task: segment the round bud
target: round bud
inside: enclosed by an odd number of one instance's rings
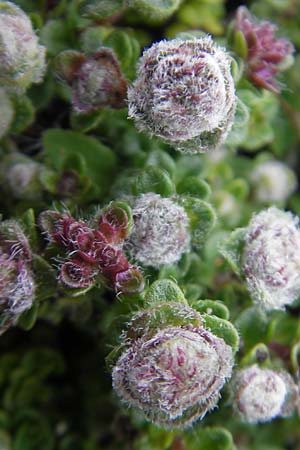
[[[287,405],[292,399],[295,400],[297,396],[297,388],[290,375],[284,371],[277,372],[273,370],[260,368],[255,365],[239,371],[238,371],[233,381],[234,389],[234,406],[244,421],[250,423],[267,422],[278,416],[282,416],[290,415],[295,406]]]
[[[158,136],[178,149],[187,153],[199,153],[217,147],[224,141],[233,121],[236,103],[234,84],[230,69],[231,59],[224,49],[214,44],[211,37],[207,36],[202,38],[191,40],[176,39],[157,43],[144,52],[139,65],[137,78],[133,85],[128,91],[129,117],[133,118],[139,130]]]
[[[0,1],[0,74],[1,85],[8,89],[15,91],[18,90],[25,90],[33,83],[41,81],[45,71],[45,47],[38,44],[38,38],[34,32],[29,18],[19,7],[10,2],[4,1]]]
[[[137,261],[147,266],[158,267],[165,264],[169,264],[177,262],[186,251],[188,251],[190,242],[189,221],[188,217],[183,207],[177,204],[172,200],[168,198],[162,198],[160,195],[152,193],[143,194],[132,204],[133,220],[132,232],[129,237],[129,243],[128,247],[131,254]]]
[[[292,303],[300,294],[300,232],[298,228],[298,219],[294,217],[291,213],[282,211],[274,207],[272,207],[259,213],[253,217],[247,229],[242,264],[244,272],[251,296],[255,302],[265,309],[282,309],[284,305]]]
[[[72,85],[72,102],[74,110],[78,112],[87,112],[96,110],[104,107],[121,108],[125,106],[124,100],[126,95],[126,90],[127,84],[122,73],[117,59],[113,51],[107,48],[101,48],[95,55],[88,57],[83,61],[74,75]]]
[[[219,398],[219,393],[225,382],[231,375],[233,361],[232,350],[224,341],[203,328],[190,326],[168,326],[151,334],[146,334],[130,343],[129,347],[120,357],[117,362],[112,374],[114,388],[117,393],[128,405],[140,408],[143,412],[153,423],[166,428],[175,428],[188,426],[197,419],[201,418],[210,410],[215,407]]]
[[[269,202],[284,201],[297,189],[297,181],[294,172],[285,164],[279,161],[274,160],[272,161],[265,161],[255,167],[250,179],[253,186],[255,199],[260,202]]]

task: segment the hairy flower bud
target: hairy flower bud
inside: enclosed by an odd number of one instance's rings
[[[238,371],[233,381],[233,400],[235,408],[245,422],[251,423],[266,422],[270,421],[278,416],[288,416],[292,414],[299,396],[298,390],[291,376],[286,372],[260,368],[256,365]]]
[[[266,161],[256,166],[251,175],[251,182],[253,186],[255,199],[261,202],[269,202],[284,201],[297,189],[297,180],[293,171],[285,164],[279,161],[274,160],[272,161]]]
[[[210,36],[192,40],[184,40],[176,39],[157,43],[144,52],[139,65],[137,78],[133,85],[128,91],[129,117],[134,119],[139,130],[158,136],[178,149],[186,153],[194,153],[205,152],[210,149],[218,147],[225,139],[232,124],[235,111],[236,101],[234,85],[230,70],[230,58],[224,49],[214,44]]]
[[[259,213],[253,217],[247,229],[242,264],[244,272],[251,296],[255,302],[265,309],[282,309],[284,305],[292,303],[300,294],[300,232],[298,226],[298,219],[294,217],[291,213],[282,211],[274,207],[272,207]]]
[[[1,85],[10,90],[24,90],[29,87],[32,83],[41,82],[45,70],[45,47],[38,44],[38,39],[34,32],[29,18],[19,7],[10,2],[4,1],[0,1],[0,81]]]
[[[119,63],[114,53],[111,49],[103,47],[98,50],[94,55],[88,56],[82,53],[69,50],[63,52],[59,54],[55,61],[55,71],[57,76],[68,83],[71,87],[72,93],[72,104],[75,111],[80,112],[90,112],[104,107],[121,108],[125,106],[125,100],[127,83],[121,71]]]
[[[168,198],[162,198],[159,194],[150,193],[142,195],[133,202],[133,226],[131,235],[129,237],[129,243],[128,247],[131,254],[137,261],[147,266],[158,267],[164,264],[169,264],[177,262],[181,257],[184,252],[188,251],[190,242],[189,221],[188,217],[183,207],[177,204],[172,200]]]
[[[219,393],[225,382],[231,375],[233,361],[232,350],[224,341],[202,327],[195,327],[191,326],[168,326],[153,333],[143,335],[130,343],[128,348],[119,358],[113,370],[112,376],[114,389],[117,393],[128,405],[140,408],[149,420],[160,426],[167,428],[176,428],[188,426],[197,419],[201,418],[210,410],[215,407],[219,398]],[[191,310],[188,306],[184,308]]]
[[[19,225],[13,221],[5,221],[0,223],[0,334],[16,323],[19,317],[23,312],[31,307],[35,296],[35,285],[31,268],[31,253],[28,242]]]
[[[269,21],[260,21],[253,17],[246,7],[242,6],[238,8],[236,15],[235,29],[242,33],[246,45],[247,51],[246,59],[248,76],[256,85],[274,92],[279,92],[281,87],[275,78],[278,73],[289,66],[292,59],[294,48],[291,42],[283,38],[276,38],[274,35],[278,28]]]

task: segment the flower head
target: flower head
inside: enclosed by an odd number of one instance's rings
[[[261,202],[268,202],[285,201],[294,192],[297,187],[297,181],[294,172],[285,164],[279,161],[274,160],[272,161],[265,161],[255,167],[251,175],[251,182],[253,186],[255,199]]]
[[[231,375],[233,360],[232,350],[223,340],[201,326],[185,325],[167,325],[160,329],[149,328],[142,334],[134,339],[130,339],[125,343],[128,347],[119,358],[113,370],[112,376],[114,389],[121,399],[130,405],[141,409],[148,419],[160,426],[167,428],[185,427],[203,416],[210,410],[215,407],[219,398],[219,393],[225,382]],[[193,317],[198,314],[201,321],[201,316],[188,306],[180,305],[182,310],[189,316]],[[137,325],[141,324],[141,318],[137,316]],[[181,320],[178,316],[177,322]]]
[[[298,390],[290,375],[284,371],[276,371],[269,369],[264,369],[260,368],[256,365],[238,371],[233,381],[234,399],[234,406],[244,421],[250,423],[267,422],[278,416],[287,416],[291,414],[296,404],[298,397]]]
[[[19,7],[10,2],[4,1],[0,1],[0,77],[1,85],[10,90],[24,90],[34,83],[41,81],[45,71],[45,47],[38,44],[38,38],[34,32],[29,18]]]
[[[20,227],[16,222],[7,220],[0,223],[0,335],[8,329],[8,328],[16,323],[20,315],[26,310],[31,308],[35,295],[35,285],[33,275],[31,268],[31,252],[28,241]]]
[[[188,249],[190,243],[189,220],[184,208],[168,198],[162,198],[160,195],[152,193],[143,194],[133,202],[133,225],[132,232],[129,237],[129,243],[128,248],[133,257],[139,262],[147,266],[158,267],[164,264],[169,264],[177,262]]]
[[[176,39],[169,41],[162,41],[155,44],[144,52],[139,65],[137,79],[128,91],[129,117],[134,119],[138,129],[161,138],[183,152],[190,153],[204,152],[221,144],[225,139],[228,132],[232,125],[236,102],[234,84],[230,70],[230,58],[224,49],[214,44],[210,36],[199,39],[189,40]]]
[[[291,213],[282,211],[274,207],[272,207],[259,213],[253,217],[247,229],[242,265],[251,296],[255,302],[265,309],[282,309],[284,305],[292,303],[300,294],[300,280],[299,276],[300,266],[300,232],[298,226],[298,219],[294,217]]]
[[[284,66],[284,62],[291,58],[294,50],[292,43],[283,38],[275,38],[277,27],[269,21],[259,21],[251,15],[246,7],[242,6],[237,9],[235,28],[242,33],[247,47],[247,69],[249,78],[257,85],[274,92],[280,92],[280,85],[276,80],[276,75],[281,71]]]

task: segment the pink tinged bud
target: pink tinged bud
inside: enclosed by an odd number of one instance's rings
[[[113,51],[108,48],[101,48],[95,55],[87,57],[82,63],[74,75],[74,78],[71,84],[72,88],[72,100],[73,108],[78,112],[87,112],[96,110],[104,107],[121,108],[125,106],[124,100],[126,95],[126,91],[127,83],[123,76],[117,59]]]
[[[35,285],[32,273],[26,262],[19,259],[14,259],[9,255],[5,253],[0,253],[0,335],[5,332],[8,328],[16,323],[19,317],[25,310],[30,309],[33,303],[35,295]]]
[[[61,266],[60,273],[60,279],[62,283],[71,288],[82,288],[87,287],[93,284],[97,275],[97,271],[94,266],[89,264],[82,260],[78,258],[74,258],[66,262]]]
[[[106,209],[100,217],[98,229],[105,235],[109,243],[114,244],[118,244],[126,238],[128,231],[128,217],[126,213],[123,208],[113,206]]]
[[[138,293],[143,291],[145,283],[143,276],[140,271],[138,267],[134,266],[130,266],[127,270],[120,272],[115,275],[114,286],[116,292],[126,294],[133,294]]]
[[[287,416],[291,415],[299,399],[299,394],[298,389],[291,377],[287,372],[260,368],[255,365],[239,371],[238,371],[233,381],[233,395],[234,407],[240,415],[243,421],[250,423],[268,422],[279,416]]]
[[[231,59],[224,49],[214,44],[210,36],[199,39],[189,40],[176,39],[169,41],[160,41],[144,52],[139,65],[137,78],[128,91],[129,117],[134,119],[138,129],[159,137],[179,150],[186,153],[201,153],[217,147],[224,141],[232,125],[236,104],[236,100],[234,84],[230,69]]]
[[[247,229],[245,244],[242,262],[243,269],[251,296],[254,302],[265,309],[283,309],[285,305],[290,304],[300,296],[300,232],[298,226],[299,220],[290,213],[282,211],[274,207],[271,207],[253,216]]]
[[[0,223],[0,251],[2,251],[9,255],[12,259],[16,260],[20,260],[27,263],[30,263],[32,259],[32,254],[29,243],[19,224],[13,220],[7,220]]]
[[[127,350],[121,355],[112,372],[113,386],[116,392],[128,405],[140,408],[149,420],[160,426],[167,428],[181,428],[189,425],[196,420],[203,417],[208,411],[215,407],[218,401],[220,391],[226,381],[231,375],[233,360],[232,350],[222,339],[217,337],[210,332],[202,328],[168,326],[152,335],[145,335],[133,342]]]
[[[17,6],[10,2],[4,1],[0,1],[0,63],[1,85],[10,90],[15,91],[27,89],[32,83],[41,82],[46,68],[45,61],[45,47],[38,44],[38,39],[32,27],[29,17]]]
[[[235,28],[243,34],[248,50],[246,59],[247,61],[247,69],[249,78],[257,85],[274,92],[279,92],[281,87],[275,78],[282,69],[284,61],[291,59],[294,49],[292,43],[285,39],[275,37],[277,27],[268,21],[260,21],[250,14],[246,7],[242,6],[237,9],[236,17]]]
[[[133,204],[133,228],[128,240],[128,248],[132,256],[139,262],[146,266],[150,266],[158,268],[162,265],[175,263],[180,259],[183,254],[189,250],[190,242],[189,220],[184,208],[168,198],[162,198],[159,194],[148,193],[136,198]]]
[[[129,264],[127,258],[123,255],[122,251],[113,247],[109,245],[106,245],[99,249],[98,253],[97,253],[99,268],[101,272],[106,277],[113,280],[117,273],[125,271],[129,268]]]

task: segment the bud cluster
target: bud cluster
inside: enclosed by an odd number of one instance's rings
[[[226,381],[231,375],[233,363],[233,355],[231,347],[226,344],[224,340],[203,327],[200,314],[188,306],[174,302],[168,302],[168,304],[159,304],[150,311],[144,311],[135,315],[124,338],[126,348],[116,363],[112,375],[114,389],[120,398],[129,405],[140,408],[148,419],[154,423],[165,428],[179,428],[186,427],[199,418],[203,418],[205,414],[216,406],[220,395],[220,391]],[[172,315],[172,319],[163,319],[164,315]],[[163,320],[160,328],[157,324],[159,320]]]
[[[217,46],[210,37],[206,37],[190,40],[177,39],[155,43],[149,49],[144,52],[139,65],[137,79],[128,91],[129,117],[133,118],[138,129],[159,137],[179,150],[186,153],[201,153],[217,147],[224,141],[232,125],[236,104],[236,100],[234,84],[230,69],[231,59],[222,47]]]
[[[235,30],[242,33],[245,43],[247,51],[246,57],[248,77],[257,85],[274,92],[280,92],[280,85],[275,78],[278,73],[288,66],[294,52],[294,48],[291,42],[283,38],[277,38],[274,36],[278,28],[269,21],[259,21],[251,15],[246,7],[240,6],[237,11],[235,25]]]
[[[133,221],[133,227],[128,242],[128,248],[132,256],[139,262],[147,266],[151,266],[157,268],[165,264],[171,264],[177,262],[185,252],[189,249],[190,243],[189,220],[184,208],[169,198],[164,198],[157,194],[151,193],[144,194],[132,201]]]
[[[288,212],[281,211],[273,206],[253,216],[246,230],[246,237],[242,264],[247,283],[253,300],[262,307],[266,309],[282,309],[284,305],[292,303],[300,294],[300,232],[298,226],[298,219]]]
[[[144,283],[142,275],[138,268],[129,263],[122,250],[123,243],[129,229],[129,219],[125,210],[117,206],[110,206],[104,210],[98,219],[97,228],[90,228],[87,223],[81,220],[77,221],[70,214],[47,211],[40,214],[39,221],[41,227],[50,241],[64,248],[68,255],[67,260],[61,265],[59,277],[62,283],[71,288],[85,288],[95,284],[99,276],[105,280],[117,292],[128,294],[143,291]]]
[[[252,423],[267,422],[279,416],[287,416],[291,415],[299,400],[299,394],[298,389],[290,375],[285,371],[276,371],[269,369],[264,369],[254,365],[238,371],[233,381],[233,399],[235,408],[245,422]]]
[[[0,84],[8,90],[24,90],[32,84],[41,81],[45,71],[45,47],[38,44],[38,38],[34,32],[29,18],[19,7],[10,2],[4,1],[0,1]]]
[[[104,107],[121,108],[125,106],[124,98],[125,100],[127,83],[121,71],[119,63],[113,51],[108,48],[102,47],[93,55],[88,56],[82,53],[76,51],[66,50],[58,55],[55,62],[55,70],[57,77],[68,83],[70,85],[72,93],[72,106],[76,112],[90,112]]]
[[[19,317],[23,312],[31,307],[35,296],[35,285],[31,266],[32,260],[32,256],[28,241],[19,225],[15,221],[8,220],[0,223],[0,334],[16,323]]]

